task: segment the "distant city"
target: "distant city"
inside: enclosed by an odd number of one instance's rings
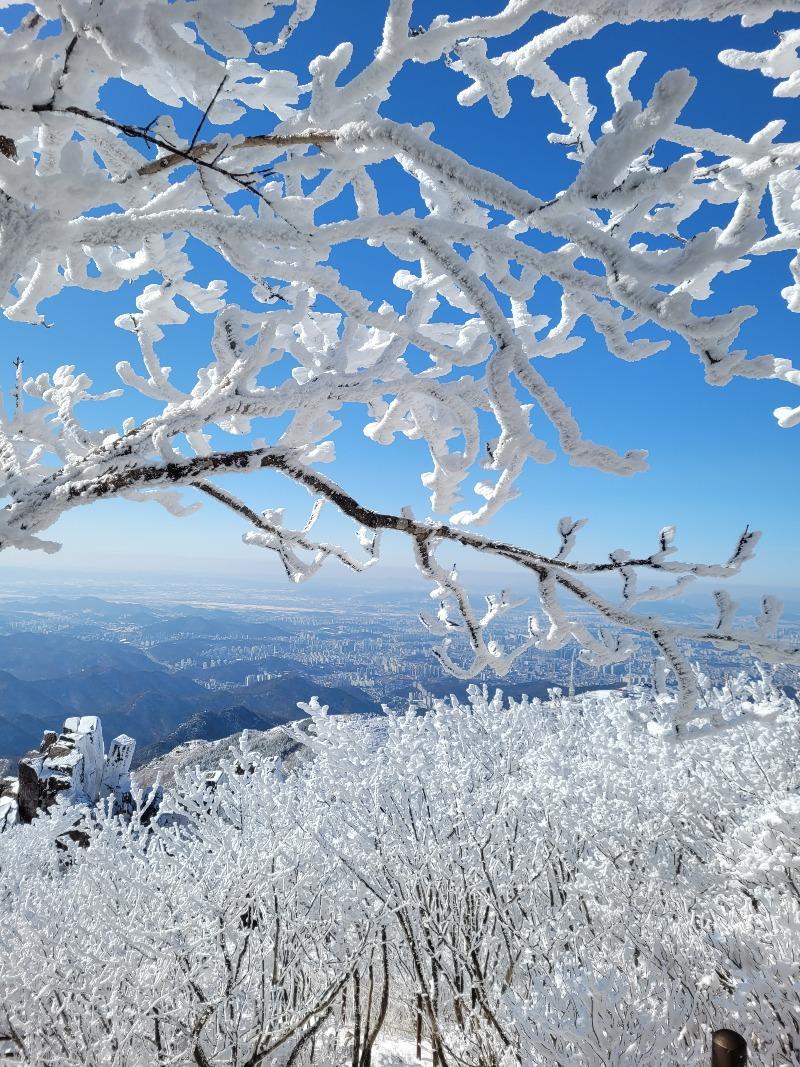
[[[100,714],[110,735],[126,732],[138,740],[136,762],[144,762],[187,740],[214,740],[245,729],[265,729],[303,715],[296,705],[316,694],[335,713],[369,714],[385,705],[395,709],[454,693],[462,698],[471,683],[447,675],[432,653],[436,641],[419,622],[418,613],[431,605],[424,585],[383,591],[356,585],[259,588],[256,583],[214,582],[186,585],[129,580],[121,587],[94,583],[91,594],[80,592],[74,585],[43,592],[29,580],[0,589],[0,756],[11,763],[39,743],[43,729],[59,728],[63,718],[77,714]],[[632,658],[622,664],[596,669],[578,658],[573,644],[555,652],[526,651],[503,679],[485,671],[472,681],[501,688],[507,696],[545,696],[554,686],[566,691],[650,684],[654,652],[643,640]],[[755,670],[753,656],[745,652],[726,653],[700,642],[691,647],[691,656],[715,684],[742,670]],[[510,647],[526,628],[525,611],[503,617],[493,631],[500,643]],[[708,603],[668,604],[671,617],[699,624],[712,618]],[[800,668],[773,667],[775,682],[792,693],[800,687]],[[800,639],[800,618],[793,607],[782,624],[782,637]],[[743,612],[756,608],[743,597]],[[582,620],[591,627],[592,616],[584,611]]]

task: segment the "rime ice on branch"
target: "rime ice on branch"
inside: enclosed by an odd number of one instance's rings
[[[88,849],[53,849],[76,826],[77,812],[64,809],[0,838],[0,1051],[6,1037],[13,1064],[89,1067],[209,1064],[337,1067],[393,1063],[384,1044],[422,1024],[425,1042],[438,1042],[442,1067],[642,1067],[709,1066],[709,1030],[734,1020],[760,1067],[797,1065],[800,980],[800,766],[796,757],[800,707],[788,696],[745,678],[703,694],[722,722],[747,701],[756,712],[749,728],[665,748],[630,721],[642,694],[594,693],[521,702],[472,686],[465,704],[450,699],[368,720],[331,715],[314,699],[303,707],[313,720],[293,740],[314,755],[287,766],[276,747],[263,748],[245,735],[220,761],[211,782],[205,761],[184,764],[166,790],[161,816],[146,822],[147,803],[141,793],[127,827],[101,809],[80,824]],[[411,1041],[406,1067],[420,1067]]]
[[[176,4],[147,0],[131,5],[41,0],[12,6],[18,20],[0,35],[0,298],[7,319],[42,325],[47,299],[72,287],[106,292],[142,280],[141,292],[116,325],[136,335],[141,360],[117,364],[123,392],[139,392],[157,407],[152,417],[97,431],[82,422],[80,404],[98,399],[87,376],[70,366],[22,375],[0,420],[0,462],[6,506],[0,515],[0,547],[56,549],[40,536],[68,509],[110,496],[158,501],[177,515],[186,511],[177,491],[189,486],[236,512],[251,526],[245,541],[278,553],[292,581],[307,579],[331,557],[356,570],[377,562],[384,529],[407,535],[440,608],[425,624],[444,639],[437,655],[453,673],[504,672],[522,650],[576,641],[594,662],[616,662],[630,653],[629,638],[590,630],[568,612],[569,597],[588,603],[607,622],[652,639],[679,684],[676,723],[695,716],[697,689],[680,641],[705,638],[724,648],[747,644],[762,658],[800,662],[800,650],[775,642],[779,605],[769,599],[755,624],[737,625],[732,604],[719,594],[719,624],[703,632],[633,608],[680,590],[696,576],[729,577],[751,556],[758,535],[747,530],[724,565],[675,561],[672,529],[663,530],[654,553],[639,559],[620,549],[600,563],[574,563],[569,556],[580,523],[562,519],[555,555],[506,544],[474,532],[518,493],[516,482],[528,462],[548,463],[555,455],[541,434],[548,426],[571,463],[626,477],[646,469],[646,453],[635,447],[621,453],[584,437],[577,419],[547,379],[547,361],[577,350],[588,322],[612,355],[626,361],[645,359],[680,337],[699,360],[710,385],[723,386],[736,377],[782,380],[789,401],[774,413],[786,428],[800,421],[790,390],[800,376],[785,357],[746,352],[737,338],[753,307],[703,310],[717,277],[747,267],[752,257],[800,249],[800,143],[782,140],[782,122],[770,123],[747,139],[680,121],[696,83],[686,70],[665,70],[647,99],[636,99],[631,82],[646,56],[634,51],[607,73],[608,90],[590,102],[584,78],[561,79],[551,59],[610,23],[673,18],[675,6],[660,0],[616,0],[595,11],[569,0],[511,0],[496,15],[416,21],[411,0],[389,0],[381,42],[366,67],[355,70],[347,42],[312,62],[307,73],[278,69],[281,47],[314,14],[315,0]],[[434,62],[449,65],[460,105],[486,100],[499,118],[511,108],[510,86],[520,79],[554,104],[552,143],[562,146],[575,171],[572,183],[547,201],[452,151],[444,131],[392,121],[382,107],[400,70]],[[361,411],[365,436],[387,446],[399,434],[427,444],[431,467],[420,476],[442,521],[371,510],[317,470],[332,459],[343,406]],[[477,613],[456,573],[437,559],[437,549],[454,544],[500,557],[526,570],[549,620],[545,632],[532,625],[514,647],[501,647],[486,628],[515,601],[499,592]],[[306,528],[290,529],[279,506],[258,512],[218,484],[217,476],[268,468],[307,488],[315,500]],[[214,319],[211,352],[200,358],[193,387],[179,387],[158,355],[164,332],[188,320],[187,308]],[[332,263],[343,245],[382,249],[397,259],[395,302],[378,306]],[[722,54],[728,66],[758,68],[786,95],[796,91],[796,35],[787,34],[773,52]],[[252,285],[245,307],[228,300],[226,280],[195,281],[191,253],[200,243],[215,251],[233,276]],[[325,500],[355,522],[354,549],[319,539],[313,528]],[[118,79],[142,87],[151,99],[146,115],[119,114],[104,87]],[[391,211],[382,202],[381,175],[390,165],[417,186],[408,210]],[[684,19],[724,18],[734,10],[720,0],[694,0],[681,9]],[[797,4],[741,0],[738,9],[746,26]],[[588,582],[603,571],[620,576],[621,599],[599,594]],[[553,282],[562,293],[558,316],[544,314],[541,290]],[[791,310],[800,310],[797,255],[783,295]],[[170,111],[189,105],[197,117],[192,132],[179,133]],[[643,571],[670,576],[671,588],[637,583]],[[718,224],[694,232],[709,204]],[[292,368],[268,387],[261,371]],[[545,9],[557,18],[546,30],[535,16]]]

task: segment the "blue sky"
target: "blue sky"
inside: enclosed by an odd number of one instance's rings
[[[649,551],[662,525],[677,524],[681,558],[724,559],[746,523],[765,532],[758,559],[748,566],[745,580],[775,591],[800,586],[799,430],[779,430],[770,412],[779,405],[798,403],[788,385],[736,381],[722,390],[705,385],[699,362],[677,341],[667,351],[641,363],[625,364],[610,357],[587,323],[585,348],[541,368],[571,405],[587,436],[622,449],[647,448],[651,470],[628,479],[570,467],[561,457],[549,466],[529,467],[522,480],[523,495],[487,528],[498,536],[545,550],[556,546],[555,523],[564,514],[591,518],[576,555],[599,557],[620,546]],[[611,28],[558,54],[553,64],[562,76],[584,75],[602,112],[609,99],[604,73],[634,49],[649,53],[631,86],[636,97],[647,98],[655,80],[667,70],[684,65],[699,79],[682,121],[749,137],[773,117],[786,119],[785,139],[800,139],[797,101],[772,98],[773,83],[754,72],[730,71],[715,58],[722,48],[772,48],[776,30],[797,24],[797,18],[781,16],[745,31],[733,18],[716,24],[672,23]],[[434,121],[437,139],[480,166],[492,168],[543,198],[569,183],[575,171],[560,147],[547,144],[545,134],[560,127],[550,101],[530,98],[528,82],[513,82],[514,106],[507,119],[495,119],[485,101],[465,110],[454,100],[465,79],[441,64],[405,68],[383,113],[400,121]],[[153,505],[112,502],[72,512],[49,533],[66,544],[52,565],[108,570],[130,567],[203,572],[215,566],[272,577],[280,570],[268,554],[240,545],[241,523],[210,505],[188,520],[175,520]],[[0,382],[10,387],[13,357],[22,356],[29,374],[70,362],[87,371],[101,389],[115,385],[114,365],[120,358],[138,362],[134,338],[112,326],[115,315],[133,309],[137,287],[110,294],[69,291],[44,306],[50,330],[0,321]],[[362,412],[352,411],[337,435],[338,462],[328,471],[371,506],[394,509],[408,502],[419,515],[429,511],[418,473],[428,468],[422,446],[399,439],[391,449],[372,444],[361,435]],[[787,311],[778,291],[790,282],[787,255],[762,261],[721,281],[708,308],[757,303],[761,313],[744,327],[743,339],[753,355],[769,352],[797,359],[798,319]],[[318,13],[272,61],[303,76],[310,60],[346,39],[354,43],[353,72],[369,59],[380,38],[384,4],[319,0]],[[337,263],[344,275],[377,300],[400,298],[390,281],[396,266],[385,253],[355,247],[342,253]],[[188,382],[206,350],[210,322],[204,318],[171,331],[164,346],[179,382]],[[306,495],[266,476],[231,485],[257,507],[289,504],[298,519],[309,504]],[[456,14],[496,12],[500,0],[451,3],[416,0],[415,21],[424,26],[440,11]],[[145,414],[146,404],[112,402],[91,414],[95,423],[118,427],[124,414]],[[385,167],[384,202],[393,209],[414,205],[407,183]],[[132,117],[147,123],[159,109],[135,93],[113,98]],[[198,249],[196,280],[227,276],[214,256]],[[15,553],[3,557],[7,573],[25,565],[46,568],[51,561]],[[389,563],[411,566],[406,547],[389,545]],[[188,109],[176,118],[181,130],[192,130],[198,115]],[[271,116],[248,116],[248,130],[270,128]],[[247,288],[233,284],[232,298],[248,303]]]

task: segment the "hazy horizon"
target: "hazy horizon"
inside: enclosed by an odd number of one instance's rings
[[[22,598],[95,596],[104,600],[191,607],[204,603],[217,609],[267,611],[271,609],[307,611],[333,597],[339,610],[368,606],[390,595],[411,610],[430,610],[430,584],[412,566],[384,566],[359,574],[333,567],[299,586],[289,581],[279,568],[265,566],[261,572],[254,568],[217,569],[213,573],[187,564],[186,569],[139,569],[30,567],[0,574],[0,601]],[[784,605],[784,622],[792,623],[800,620],[800,586],[774,587],[758,585],[738,576],[732,579],[699,579],[678,597],[660,605],[680,615],[684,604],[686,612],[714,615],[713,590],[724,588],[737,600],[744,613],[756,611],[764,594],[777,595]],[[493,571],[465,568],[459,570],[470,586],[476,605],[484,594],[506,588],[527,599],[524,610],[535,610],[538,604],[535,580],[519,570],[497,569]],[[611,576],[601,576],[594,585],[607,594],[617,592],[620,584]]]

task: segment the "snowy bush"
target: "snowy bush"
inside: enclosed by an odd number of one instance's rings
[[[775,695],[770,726],[755,724],[670,745],[640,730],[637,721],[648,695],[600,695],[504,703],[475,688],[468,705],[440,701],[433,710],[359,721],[329,717],[313,702],[308,758],[289,773],[248,753],[246,734],[211,785],[202,775],[185,777],[164,800],[170,816],[148,826],[103,815],[88,827],[89,847],[56,848],[55,839],[87,814],[69,808],[0,837],[0,1029],[21,1062],[69,1067],[194,1063],[220,1065],[368,1065],[381,1049],[413,1045],[419,1015],[425,1053],[441,1064],[642,1067],[705,1062],[712,1029],[728,1024],[747,1035],[755,1067],[796,1064],[800,1044],[800,771],[796,759],[800,722],[796,703]],[[707,691],[723,720],[731,715],[731,693]]]

